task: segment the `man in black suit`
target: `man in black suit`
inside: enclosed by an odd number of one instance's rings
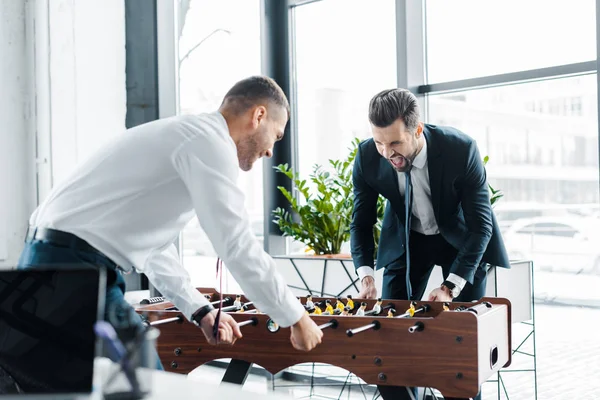
[[[511,267],[496,220],[491,208],[485,170],[475,141],[457,129],[426,124],[420,121],[417,98],[405,88],[381,91],[370,100],[369,115],[373,137],[360,143],[356,156],[353,172],[354,194],[354,208],[351,226],[351,248],[353,261],[362,284],[360,297],[375,298],[377,294],[374,278],[374,242],[373,229],[377,216],[376,208],[379,194],[387,199],[377,254],[376,269],[384,268],[381,297],[388,299],[422,299],[431,271],[436,264],[442,267],[444,283],[427,295],[429,301],[469,301],[481,298],[485,292],[487,272],[490,266]],[[380,393],[384,399],[411,399],[406,388],[380,386]]]

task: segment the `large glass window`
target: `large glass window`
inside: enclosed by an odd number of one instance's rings
[[[352,137],[366,138],[370,133],[367,111],[370,98],[381,90],[396,87],[396,63],[395,0],[324,0],[295,8],[295,76],[296,80],[298,165],[301,176],[307,177],[312,171],[314,164],[329,165],[328,160],[346,157]]]
[[[217,109],[229,88],[238,81],[249,76],[261,74],[260,11],[260,0],[191,0],[188,8],[180,9],[180,24],[183,23],[179,40],[179,101],[181,114],[211,112]],[[195,285],[212,286],[215,275],[207,273],[206,265],[214,266],[217,255],[197,219],[193,219],[183,232],[182,239],[182,250],[184,266],[191,272]],[[246,196],[246,205],[256,235],[262,238],[263,205],[262,162],[258,161],[250,172],[240,172],[239,184]]]
[[[512,259],[533,260],[535,269],[534,278],[537,354],[538,398],[566,398],[576,392],[579,398],[597,398],[598,383],[592,378],[598,371],[600,347],[597,343],[600,299],[600,227],[597,92],[597,75],[588,75],[429,96],[429,122],[440,125],[452,125],[476,139],[482,156],[489,155],[487,167],[489,184],[505,193],[494,209],[501,226],[506,247]],[[531,394],[531,381],[523,380],[511,389]]]
[[[596,60],[596,49],[595,0],[581,0],[566,2],[557,2],[542,0],[510,0],[492,1],[470,0],[426,0],[426,29],[428,69],[427,74],[429,83],[443,82],[573,63]]]

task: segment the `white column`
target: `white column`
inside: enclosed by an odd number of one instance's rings
[[[35,200],[33,143],[34,131],[32,124],[31,82],[32,66],[31,26],[25,23],[30,4],[23,1],[0,1],[0,164],[0,268],[10,268],[15,266],[21,251],[29,214],[33,209]]]

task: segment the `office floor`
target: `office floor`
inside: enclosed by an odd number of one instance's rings
[[[309,377],[313,366],[299,366],[290,370],[298,376],[306,376],[306,380],[300,381],[292,381],[279,377],[265,376],[264,371],[258,368],[249,374],[245,384],[243,390],[258,393],[264,393],[271,392],[280,393],[288,398],[299,399],[311,398],[318,399],[374,399],[378,397],[374,387],[360,386],[357,378],[352,376],[349,380],[347,371],[332,367],[324,366],[317,366],[314,372],[317,381],[312,385]],[[221,380],[225,371],[222,367],[203,366],[198,368],[188,375],[188,379],[200,382]],[[318,380],[327,376],[330,382],[325,386]]]

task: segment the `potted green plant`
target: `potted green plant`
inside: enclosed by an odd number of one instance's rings
[[[299,177],[286,163],[273,167],[292,181],[295,193],[289,191],[283,187],[277,187],[290,203],[291,213],[282,208],[274,210],[274,220],[284,235],[292,238],[306,245],[308,250],[316,255],[342,255],[342,246],[350,240],[350,225],[353,207],[352,167],[360,139],[354,139],[352,143],[348,156],[341,160],[328,160],[331,168],[327,169],[320,165],[315,165],[308,181]],[[375,239],[379,238],[384,207],[384,198],[380,196],[378,206],[378,220],[374,230]]]

